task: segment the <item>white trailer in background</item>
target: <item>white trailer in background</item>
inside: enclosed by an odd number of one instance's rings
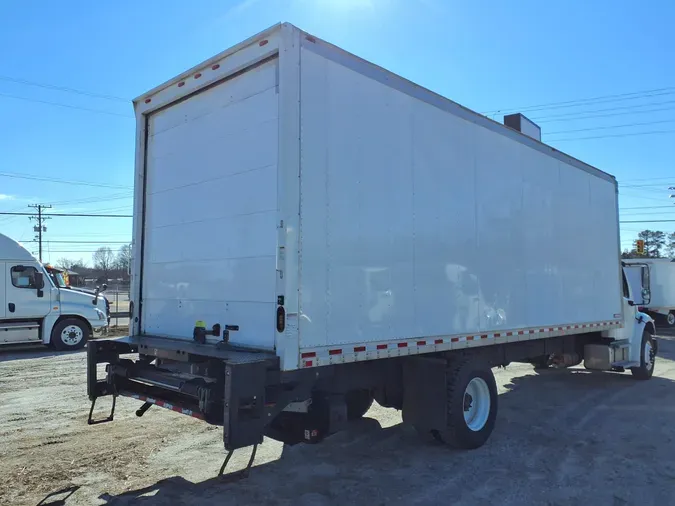
[[[669,259],[655,258],[645,258],[643,259],[630,259],[624,260],[626,276],[633,292],[636,297],[634,301],[642,310],[666,326],[675,328],[675,263]]]
[[[262,32],[136,99],[137,135],[131,335],[122,339],[97,341],[89,346],[88,389],[93,411],[97,397],[124,395],[144,400],[139,417],[154,403],[224,426],[224,445],[229,451],[262,442],[263,435],[290,442],[318,440],[365,413],[372,401],[402,410],[405,421],[440,440],[465,449],[482,446],[494,428],[498,395],[491,368],[522,360],[543,367],[585,364],[587,368],[621,371],[628,368],[639,378],[649,378],[653,371],[655,347],[653,322],[632,307],[620,264],[616,179],[605,173],[284,23]],[[97,363],[108,362],[106,379],[97,379]],[[139,359],[122,358],[128,352],[139,352]]]

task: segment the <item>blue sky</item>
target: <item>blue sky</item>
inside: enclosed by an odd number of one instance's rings
[[[130,99],[278,21],[287,21],[473,109],[501,119],[498,110],[511,112],[536,105],[622,95],[574,104],[549,105],[525,111],[542,126],[545,142],[615,175],[621,183],[620,207],[623,220],[675,219],[675,200],[669,200],[668,186],[674,185],[673,156],[675,149],[675,68],[672,51],[675,46],[675,2],[664,0],[641,3],[607,0],[551,2],[534,1],[376,0],[208,0],[188,3],[172,0],[98,2],[82,1],[42,2],[1,2],[0,9],[0,174],[0,197],[0,211],[23,211],[29,203],[53,203],[55,212],[130,214],[134,147],[134,124]],[[131,237],[131,219],[53,218],[44,237],[52,240],[98,241],[116,248]],[[45,260],[54,261],[63,256],[91,261],[91,253],[99,244],[53,243],[48,245]],[[33,238],[32,226],[26,217],[0,217],[0,231],[25,242]],[[622,225],[622,245],[627,248],[637,231],[646,228],[675,231],[675,223],[632,223]],[[17,178],[16,174],[96,183],[102,186],[73,185]],[[85,91],[105,98],[28,85],[17,80]]]

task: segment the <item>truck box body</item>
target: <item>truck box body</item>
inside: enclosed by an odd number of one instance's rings
[[[133,301],[137,301],[131,334],[192,340],[195,322],[239,326],[229,337],[232,344],[277,353],[283,370],[564,335],[622,326],[622,311],[616,180],[611,176],[286,24],[271,28],[136,99],[137,135]]]
[[[675,309],[675,263],[669,259],[655,258],[646,258],[642,259],[628,259],[623,261],[627,264],[626,272],[627,280],[631,285],[637,304],[648,309],[654,308]],[[642,300],[641,293],[643,288],[648,289],[650,294],[648,301]]]

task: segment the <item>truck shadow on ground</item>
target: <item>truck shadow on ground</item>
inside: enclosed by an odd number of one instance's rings
[[[216,477],[195,483],[178,476],[162,479],[151,485],[117,495],[101,494],[99,499],[110,505],[142,504],[153,505],[178,504],[401,504],[446,502],[449,493],[457,502],[500,497],[499,486],[507,493],[519,493],[528,487],[527,479],[560,480],[571,474],[576,482],[593,490],[593,480],[599,480],[598,459],[629,461],[638,452],[650,452],[666,461],[673,461],[671,444],[658,445],[658,439],[637,441],[635,426],[644,431],[660,431],[665,418],[675,412],[675,387],[673,380],[655,376],[649,381],[636,381],[628,374],[590,372],[578,369],[551,370],[511,378],[499,396],[499,413],[494,434],[485,446],[475,451],[456,451],[430,440],[425,442],[412,428],[402,424],[382,428],[376,420],[367,418],[352,425],[348,430],[330,437],[321,444],[285,447],[280,459],[253,467],[249,478],[229,483]],[[567,494],[564,489],[544,487],[540,493],[535,486],[530,504],[545,504],[555,500],[558,493]],[[631,504],[644,487],[653,487],[653,478],[643,484],[639,478],[631,491],[621,498],[620,504]],[[600,486],[596,503],[611,503],[618,492]],[[657,363],[657,373],[673,369],[672,363]],[[664,343],[670,356],[675,350],[675,341]],[[562,460],[568,461],[572,455],[574,464],[565,466]],[[631,480],[630,473],[616,479]],[[561,504],[568,500],[561,496]]]
[[[0,363],[4,362],[24,360],[43,358],[76,354],[79,353],[85,353],[86,349],[71,351],[58,351],[40,344],[41,345],[35,345],[20,347],[14,347],[0,350]]]

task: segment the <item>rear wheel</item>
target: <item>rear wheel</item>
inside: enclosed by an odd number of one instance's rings
[[[665,324],[669,327],[675,327],[675,312],[670,311],[667,315],[664,315],[662,319]]]
[[[72,318],[68,318],[61,321],[54,326],[51,336],[51,344],[58,350],[63,351],[74,350],[82,348],[91,334],[87,325],[79,319]]]
[[[486,365],[467,359],[449,361],[446,377],[446,396],[447,422],[446,427],[432,430],[432,435],[438,440],[456,448],[465,449],[474,449],[483,445],[488,439],[494,428],[497,412],[498,396],[495,378],[490,368]]]
[[[631,368],[631,372],[636,379],[643,380],[648,380],[653,376],[656,354],[656,344],[652,335],[645,329],[642,336],[642,343],[640,361],[640,366]]]

